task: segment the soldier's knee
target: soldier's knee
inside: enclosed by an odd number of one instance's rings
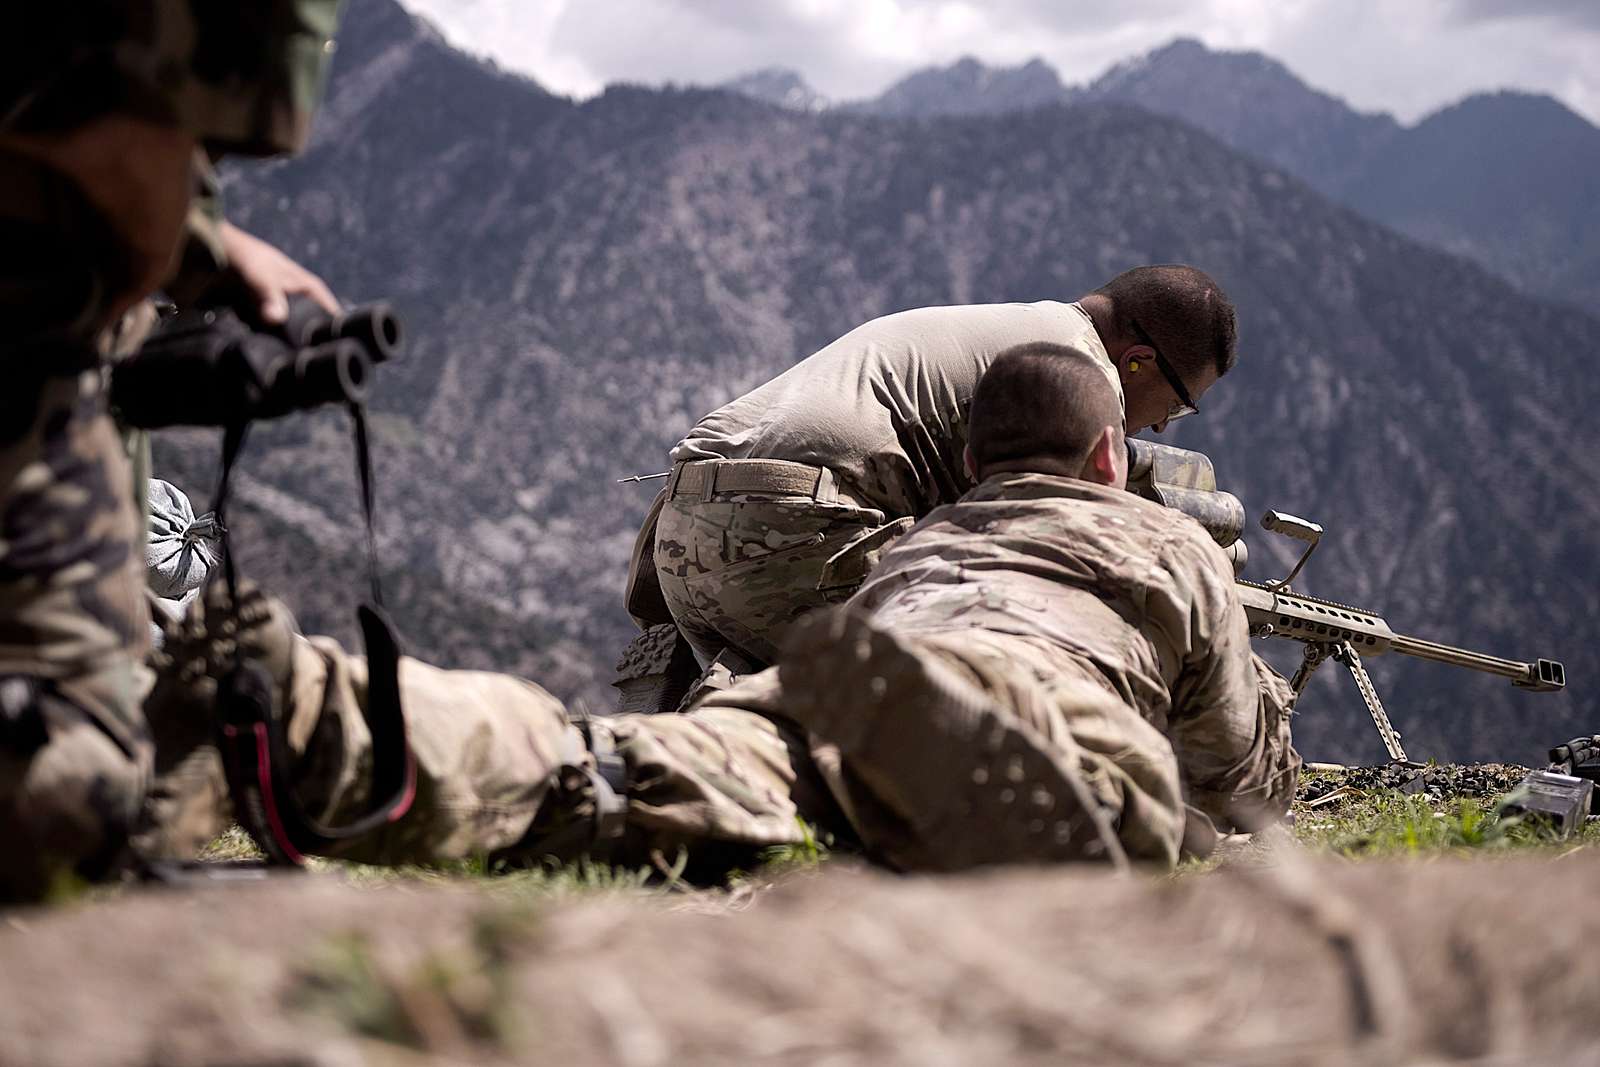
[[[91,879],[104,875],[122,856],[145,786],[143,769],[88,715],[30,678],[11,676],[0,680],[0,857],[0,899],[18,900],[39,899],[65,874]]]

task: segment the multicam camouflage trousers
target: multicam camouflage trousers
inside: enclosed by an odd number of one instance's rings
[[[1108,845],[1080,827],[1100,827],[1116,840],[1109,848],[1137,862],[1173,865],[1195,813],[1185,810],[1176,756],[1162,733],[1080,671],[1062,671],[1062,651],[1034,639],[977,631],[895,638],[856,618],[876,643],[868,657],[836,654],[854,644],[827,639],[820,652],[743,679],[683,714],[594,718],[588,728],[620,756],[626,769],[625,833],[605,857],[624,864],[670,863],[683,849],[695,870],[711,873],[748,862],[765,847],[802,844],[812,827],[901,869],[952,870],[986,863],[1105,859]],[[377,863],[432,862],[485,853],[520,862],[575,854],[551,845],[584,817],[583,795],[563,790],[561,770],[575,760],[592,770],[592,757],[558,700],[531,683],[505,675],[444,670],[407,658],[399,677],[419,783],[409,814],[341,852],[345,857]],[[314,817],[337,824],[359,813],[371,747],[361,709],[367,691],[365,662],[325,638],[296,639],[287,726],[303,803]],[[1282,815],[1293,787],[1293,767],[1263,768],[1264,806]],[[961,699],[984,709],[983,737],[950,718],[952,685]],[[879,683],[885,675],[895,680],[886,703]],[[806,727],[827,722],[829,737]]]
[[[531,682],[498,673],[445,670],[407,657],[400,664],[401,696],[418,779],[415,800],[406,816],[340,850],[340,856],[376,864],[423,863],[490,854],[506,860],[575,859],[586,854],[582,834],[577,849],[550,847],[554,839],[572,840],[572,825],[587,818],[584,795],[564,793],[559,772],[566,767],[594,768],[590,749],[558,700]],[[686,848],[698,869],[747,863],[755,849],[805,840],[799,816],[833,828],[832,804],[825,785],[810,764],[801,735],[747,709],[726,707],[681,715],[643,715],[593,719],[588,728],[625,761],[628,793],[625,832],[603,858],[632,865],[674,860]],[[362,811],[372,743],[363,712],[367,691],[367,663],[326,638],[295,639],[286,729],[290,748],[297,756],[298,798],[312,817],[333,824],[349,821]]]
[[[774,665],[791,626],[809,612],[849,599],[891,543],[913,525],[909,518],[888,522],[883,512],[854,505],[831,488],[831,474],[805,467],[823,478],[821,485],[807,494],[781,491],[726,491],[727,475],[763,466],[801,468],[800,464],[781,464],[764,461],[704,461],[677,465],[658,520],[654,558],[661,591],[675,623],[704,665],[728,648],[756,666]]]
[[[135,328],[95,333],[107,295],[126,285],[113,280],[124,257],[100,217],[66,179],[23,157],[0,150],[0,483],[0,898],[36,898],[64,874],[97,876],[121,853],[152,767],[152,745],[141,703],[150,681],[144,662],[149,640],[141,518],[124,445],[107,412],[102,355],[136,343],[148,315]]]
[[[98,874],[120,852],[145,788],[153,752],[140,706],[149,678],[142,664],[149,639],[143,564],[127,459],[106,407],[98,365],[73,373],[31,350],[11,350],[5,399],[0,400],[0,873],[0,897],[35,898],[63,873]]]

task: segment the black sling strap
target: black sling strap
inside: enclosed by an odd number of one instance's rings
[[[238,818],[272,863],[300,865],[308,853],[336,854],[341,846],[405,815],[415,795],[416,767],[408,746],[398,679],[400,648],[392,623],[383,608],[377,560],[370,450],[364,407],[350,405],[365,524],[372,600],[357,609],[369,671],[368,701],[364,714],[372,742],[372,778],[368,810],[351,822],[335,827],[316,822],[297,800],[288,774],[292,763],[283,724],[273,714],[272,680],[264,665],[239,658],[219,684],[217,702],[219,747]],[[222,469],[213,508],[223,529],[223,561],[230,602],[239,604],[236,566],[224,516],[231,474],[247,436],[248,422],[225,429]]]

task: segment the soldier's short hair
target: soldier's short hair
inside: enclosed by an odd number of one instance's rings
[[[984,374],[975,391],[969,422],[969,446],[980,471],[1000,463],[1047,456],[1074,467],[1084,464],[1105,427],[1123,424],[1122,404],[1094,356],[1068,345],[1035,341],[1002,351]]]
[[[1209,364],[1220,378],[1236,363],[1237,326],[1234,305],[1213,278],[1195,267],[1179,264],[1139,266],[1116,276],[1095,292],[1110,298],[1117,336],[1126,343],[1139,343],[1141,330],[1181,376],[1190,377]]]

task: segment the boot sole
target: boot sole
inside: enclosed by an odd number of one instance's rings
[[[799,725],[837,746],[848,764],[911,829],[924,854],[916,865],[952,870],[986,863],[1109,860],[1120,866],[1127,863],[1108,820],[1080,775],[1042,737],[942,664],[858,612],[838,608],[801,621],[786,644],[780,672],[786,713]]]

